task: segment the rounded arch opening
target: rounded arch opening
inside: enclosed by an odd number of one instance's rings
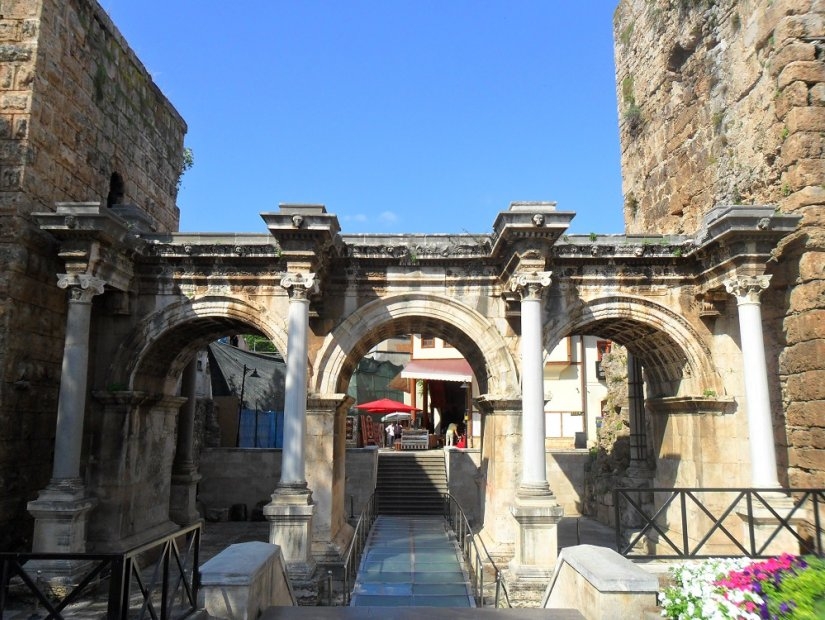
[[[645,370],[649,398],[699,394],[710,388],[720,394],[724,392],[724,385],[714,369],[710,352],[697,332],[679,316],[667,309],[644,300],[627,297],[610,297],[592,300],[567,315],[564,320],[552,322],[545,334],[545,343],[552,345],[569,335],[593,335],[621,344],[640,361]]]
[[[185,366],[198,350],[204,349],[210,343],[227,335],[251,334],[260,335],[270,339],[281,354],[285,354],[287,338],[284,320],[272,320],[244,300],[221,297],[210,297],[192,301],[187,300],[170,306],[148,317],[133,332],[119,348],[109,374],[107,385],[121,385],[129,389],[157,393],[172,393]]]
[[[514,396],[518,394],[518,372],[512,356],[502,335],[492,322],[458,301],[421,293],[410,293],[371,302],[352,314],[327,337],[317,357],[315,382],[314,387],[320,393],[339,393],[344,392],[359,361],[372,347],[389,338],[410,333],[425,333],[445,340],[458,350],[471,367],[477,380],[480,393],[492,393],[502,396]]]

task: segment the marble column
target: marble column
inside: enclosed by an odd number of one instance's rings
[[[194,424],[197,401],[196,396],[197,370],[197,353],[183,371],[181,383],[181,396],[187,399],[181,408],[178,416],[176,450],[172,470],[169,516],[175,522],[183,526],[191,524],[201,519],[196,506],[197,484],[201,478],[194,461]]]
[[[749,444],[751,460],[751,483],[753,487],[762,488],[779,487],[776,461],[775,444],[770,404],[761,312],[760,294],[769,286],[770,275],[752,277],[735,277],[724,282],[727,291],[737,298],[745,393],[749,431]]]
[[[27,507],[35,519],[32,551],[39,552],[81,553],[86,551],[86,531],[89,512],[97,502],[88,496],[80,471],[86,398],[92,297],[103,293],[105,282],[88,274],[60,274],[58,278],[58,286],[69,291],[68,311],[58,404],[52,477],[49,483]],[[54,577],[70,580],[75,570],[70,564],[50,564],[48,572]]]
[[[522,384],[522,466],[521,477],[511,512],[519,525],[515,548],[515,555],[509,566],[519,579],[540,580],[548,578],[554,569],[557,555],[557,525],[563,514],[563,509],[558,503],[547,482],[546,464],[543,368],[542,296],[545,288],[551,284],[550,272],[519,273],[510,286],[521,295],[521,362]]]
[[[312,521],[314,510],[311,491],[308,487],[305,474],[305,461],[307,394],[309,296],[316,288],[315,275],[311,273],[287,273],[282,277],[281,284],[289,293],[284,425],[281,478],[272,496],[272,501],[264,507],[264,515],[270,522],[270,533],[269,542],[280,545],[292,580],[309,578],[315,567],[312,552]]]

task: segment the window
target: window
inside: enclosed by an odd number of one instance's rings
[[[427,335],[421,335],[421,348],[435,348],[435,337]]]
[[[111,208],[112,206],[124,203],[123,202],[125,193],[125,185],[122,177],[118,172],[113,172],[110,178],[109,191],[107,198],[107,207]]]

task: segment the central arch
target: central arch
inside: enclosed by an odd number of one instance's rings
[[[343,392],[357,363],[370,348],[390,336],[405,333],[428,331],[449,341],[468,361],[479,383],[479,391],[502,398],[508,397],[517,398],[519,394],[519,372],[506,340],[495,323],[472,308],[454,299],[421,292],[410,292],[383,298],[367,304],[351,314],[328,335],[316,357],[315,390],[321,394]]]

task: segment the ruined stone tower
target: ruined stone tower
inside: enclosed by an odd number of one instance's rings
[[[782,211],[802,215],[801,226],[775,251],[770,289],[763,296],[766,344],[771,376],[771,399],[780,457],[787,457],[787,485],[808,487],[825,485],[825,161],[825,1],[813,0],[621,0],[613,19],[621,140],[625,220],[627,232],[696,233],[701,217],[717,204],[772,204]]]
[[[21,546],[32,525],[25,506],[50,479],[66,315],[66,292],[58,287],[55,277],[64,267],[56,258],[52,240],[35,225],[31,213],[53,211],[58,201],[99,201],[105,204],[131,203],[143,216],[145,225],[160,232],[178,230],[179,213],[175,203],[186,124],[152,81],[151,77],[95,0],[20,0],[0,2],[0,263],[0,505],[0,550]]]

